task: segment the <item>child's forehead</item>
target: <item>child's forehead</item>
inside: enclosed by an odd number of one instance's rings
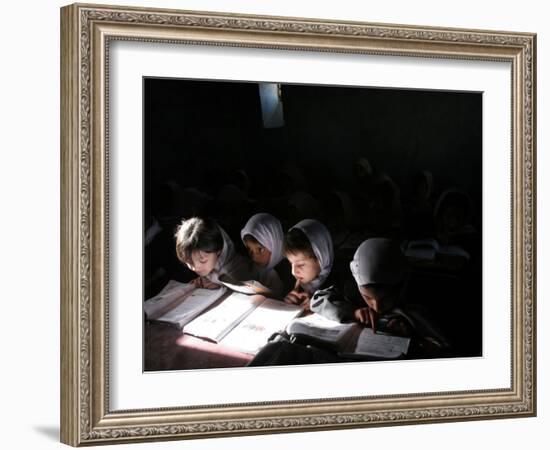
[[[258,239],[254,236],[250,234],[246,234],[243,238],[243,241],[246,243],[259,243]]]
[[[244,244],[247,246],[253,247],[258,246],[263,246],[259,241],[254,238],[250,238],[246,237],[244,239]]]
[[[289,261],[298,262],[302,261],[311,260],[312,258],[307,254],[301,251],[297,251],[292,253],[287,252],[285,255],[286,257]]]
[[[197,257],[203,259],[213,255],[215,255],[215,253],[213,252],[208,252],[203,250],[197,249],[196,249],[191,252],[191,256],[193,257]]]
[[[378,296],[384,295],[388,292],[391,291],[392,287],[391,285],[382,284],[378,284],[374,285],[370,284],[372,285],[364,285],[359,287],[359,290],[364,293],[368,295],[377,297]]]

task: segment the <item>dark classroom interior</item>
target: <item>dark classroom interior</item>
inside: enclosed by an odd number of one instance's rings
[[[228,232],[239,252],[246,254],[239,233],[249,217],[258,212],[269,212],[280,219],[285,230],[303,218],[317,218],[331,230],[335,251],[334,271],[341,276],[347,290],[353,289],[349,263],[357,246],[368,237],[390,237],[400,241],[404,253],[411,242],[428,239],[463,249],[468,259],[427,261],[410,260],[410,295],[430,312],[453,344],[454,356],[480,356],[482,352],[482,93],[428,91],[382,88],[276,84],[276,101],[279,109],[271,119],[267,118],[260,93],[260,83],[250,82],[144,78],[144,130],[143,167],[144,231],[156,224],[161,231],[144,249],[144,299],[154,296],[169,279],[188,282],[194,275],[176,259],[173,233],[181,219],[196,216],[212,217]],[[453,231],[447,231],[443,217],[446,204],[456,213]]]

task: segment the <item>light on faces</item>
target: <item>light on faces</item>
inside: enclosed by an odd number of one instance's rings
[[[206,276],[211,273],[214,269],[217,262],[219,256],[219,252],[208,252],[200,250],[193,250],[191,254],[191,261],[186,262],[187,267],[198,275],[202,277]]]
[[[244,243],[246,247],[250,257],[255,264],[261,267],[267,267],[271,259],[271,251],[265,247],[257,241],[249,238],[245,238]]]
[[[359,286],[359,291],[363,299],[371,309],[379,313],[385,313],[394,306],[396,299],[395,294],[395,290],[388,286],[381,286],[365,285],[363,286]]]
[[[321,270],[318,260],[307,255],[302,252],[298,252],[296,253],[288,253],[285,255],[291,265],[292,274],[300,283],[305,284],[314,280],[319,274]]]

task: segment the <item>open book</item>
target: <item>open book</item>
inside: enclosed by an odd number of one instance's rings
[[[419,261],[433,261],[437,259],[441,259],[454,258],[464,260],[470,260],[470,255],[465,250],[458,246],[448,245],[441,245],[434,239],[411,240],[404,246],[404,253],[407,258]]]
[[[261,295],[268,296],[272,293],[270,289],[255,280],[243,281],[238,281],[232,278],[226,274],[221,274],[218,279],[223,285],[236,292],[251,295],[257,294]]]
[[[263,347],[274,333],[284,330],[285,326],[304,311],[301,306],[291,305],[259,295],[248,295],[238,292],[232,292],[224,286],[214,290],[197,288],[193,285],[171,280],[158,295],[144,302],[145,314],[149,320],[170,323],[182,329],[184,333],[222,344],[244,353],[255,354]]]
[[[356,341],[354,340],[351,346],[341,352],[341,355],[353,358],[360,357],[373,357],[383,359],[396,359],[404,356],[407,354],[411,338],[407,338],[379,333],[381,332],[374,333],[371,328],[363,328]]]
[[[302,307],[294,305],[290,305],[283,302],[266,298],[260,295],[247,295],[237,292],[233,292],[220,303],[185,326],[183,331],[188,334],[207,339],[246,353],[255,354],[265,345],[270,337],[275,333],[283,330],[288,323],[302,312]]]
[[[409,347],[410,338],[406,338],[373,332],[371,328],[366,328],[360,323],[341,323],[327,319],[319,314],[313,314],[308,316],[295,319],[285,328],[288,334],[293,335],[306,342],[319,343],[327,345],[337,351],[342,357],[356,358],[396,359],[406,355]]]
[[[357,325],[356,323],[341,323],[328,319],[321,315],[316,313],[296,319],[289,323],[285,331],[290,335],[301,337],[320,343],[329,345],[335,348],[341,347],[346,341],[346,339]]]
[[[170,280],[160,293],[144,302],[144,310],[146,315],[149,320],[159,321],[169,323],[181,328],[194,319],[220,299],[227,290],[223,287],[214,290],[197,288],[192,284],[181,283],[174,280]]]

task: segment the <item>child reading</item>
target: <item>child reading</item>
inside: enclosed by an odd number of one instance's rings
[[[265,286],[270,288],[275,298],[282,298],[283,292],[283,284],[275,268],[283,258],[283,243],[284,237],[281,224],[279,220],[270,214],[264,213],[258,213],[251,217],[241,231],[241,238],[249,254],[251,259],[258,269],[259,273],[259,282]]]
[[[406,261],[398,245],[390,239],[382,238],[372,238],[364,241],[358,248],[350,265],[362,302],[351,301],[336,292],[322,291],[311,300],[311,309],[331,319],[341,321],[357,321],[371,327],[374,332],[378,329],[398,336],[409,337],[416,337],[416,352],[428,356],[435,356],[448,347],[447,341],[426,318],[419,308],[406,302],[405,293],[407,274]]]
[[[331,271],[334,257],[332,240],[328,229],[318,220],[306,219],[301,221],[291,228],[285,236],[284,247],[284,253],[291,265],[292,274],[296,280],[295,288],[287,294],[284,300],[288,303],[308,305],[311,297],[326,282]]]
[[[219,288],[219,277],[224,273],[236,280],[245,280],[254,278],[255,272],[246,259],[235,252],[233,243],[224,230],[211,219],[194,217],[182,221],[175,234],[176,242],[176,252],[179,260],[199,276],[191,282],[198,287],[213,289]]]
[[[355,309],[353,313],[355,320],[370,325],[374,330],[377,325],[378,317],[387,314],[399,305],[406,275],[406,265],[404,257],[400,249],[392,240],[383,238],[372,238],[365,241],[359,246],[350,265],[351,272],[356,282],[360,294],[366,305]],[[411,334],[404,328],[408,324],[395,321],[388,323],[388,328],[393,328],[389,325],[394,325],[398,328],[394,334],[403,335]]]

